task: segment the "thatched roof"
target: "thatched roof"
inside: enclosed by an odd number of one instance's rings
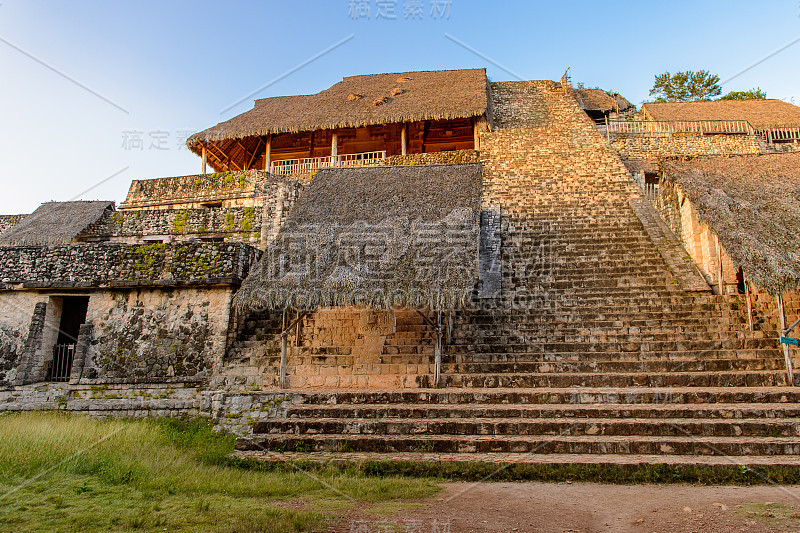
[[[572,93],[580,105],[584,110],[608,112],[616,110],[617,104],[615,98],[604,91],[597,88],[592,89],[580,88],[573,88]]]
[[[269,247],[236,296],[235,305],[242,310],[266,308],[314,309],[321,306],[368,305],[378,308],[402,307],[452,309],[464,303],[475,284],[477,270],[482,171],[479,164],[415,165],[320,170],[292,209],[275,242]]]
[[[662,178],[678,185],[697,210],[699,218],[718,236],[721,244],[736,264],[742,267],[749,279],[772,294],[800,288],[800,153],[756,155],[725,157],[703,157],[681,161],[665,161],[661,163]]]
[[[114,210],[114,202],[108,201],[71,201],[67,202],[50,202],[41,204],[35,211],[13,227],[0,235],[0,245],[7,246],[21,245],[28,246],[39,246],[65,244],[72,242],[76,237],[88,227],[99,220],[109,210]]]
[[[631,102],[621,95],[616,92],[613,96],[617,104],[619,111],[625,111],[636,108]]]
[[[197,154],[201,152],[203,142],[212,142],[281,133],[308,131],[426,120],[440,120],[481,116],[486,112],[488,99],[488,82],[484,68],[463,70],[427,71],[351,76],[323,91],[313,95],[275,97],[257,100],[253,109],[192,136],[187,141],[187,146]]]
[[[767,129],[785,126],[800,127],[800,107],[779,100],[769,99],[758,100],[724,100],[693,102],[645,103],[642,109],[645,116],[657,121],[687,121],[710,120],[748,121],[755,129]]]

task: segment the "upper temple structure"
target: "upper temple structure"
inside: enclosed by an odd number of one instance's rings
[[[723,464],[735,456],[739,464],[797,464],[800,451],[795,362],[800,306],[800,107],[776,100],[646,103],[639,110],[619,94],[573,86],[568,71],[556,81],[489,82],[484,69],[351,76],[317,94],[259,99],[251,110],[191,136],[186,145],[199,157],[197,175],[134,180],[124,201],[47,202],[30,214],[0,216],[0,410],[60,409],[102,416],[202,416],[239,435],[236,453],[276,460],[314,458],[520,463]]]

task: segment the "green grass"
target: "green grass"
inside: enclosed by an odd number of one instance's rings
[[[326,522],[362,502],[386,502],[430,496],[440,490],[432,481],[391,475],[372,475],[335,468],[315,468],[314,473],[305,473],[296,466],[270,470],[249,468],[242,462],[229,457],[235,437],[214,433],[208,423],[170,420],[118,421],[101,422],[83,417],[54,413],[30,413],[0,415],[0,531],[225,531],[233,533],[324,531]]]

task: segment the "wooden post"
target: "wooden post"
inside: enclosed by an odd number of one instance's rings
[[[611,142],[610,141],[610,136],[609,127],[608,116],[606,115],[604,115],[606,130],[606,135],[607,141]]]
[[[781,346],[783,351],[789,386],[794,386],[794,381],[793,364],[790,349],[787,344],[781,343]],[[776,295],[776,302],[778,307],[780,335],[784,337],[787,333],[787,325],[783,301],[782,294]]]
[[[207,172],[207,150],[205,144],[203,144],[202,149],[202,173],[204,176]]]
[[[407,153],[407,123],[403,123],[401,129],[401,155],[406,157]]]
[[[480,121],[476,118],[473,117],[474,142],[474,150],[480,150]]]
[[[715,240],[715,244],[717,252],[718,270],[718,277],[720,294],[723,295],[725,294],[724,280],[724,276],[721,250],[718,235],[714,233]]]
[[[272,139],[273,137],[271,133],[267,137],[265,149],[265,170],[268,172],[272,172],[272,167],[273,163],[272,158]]]
[[[332,135],[332,140],[331,151],[332,161],[335,166],[339,167],[338,154],[338,138],[337,133],[334,132]]]
[[[752,333],[754,329],[752,315],[752,307],[750,290],[749,286],[749,282],[745,279],[743,273],[743,281],[745,288],[747,307],[748,318],[749,328]]]

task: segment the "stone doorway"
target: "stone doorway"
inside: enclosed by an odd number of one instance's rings
[[[69,382],[71,375],[71,371],[77,345],[77,341],[81,325],[85,324],[89,302],[89,297],[62,297],[61,302],[61,310],[57,337],[53,349],[53,356],[47,374],[47,381],[58,382]]]

